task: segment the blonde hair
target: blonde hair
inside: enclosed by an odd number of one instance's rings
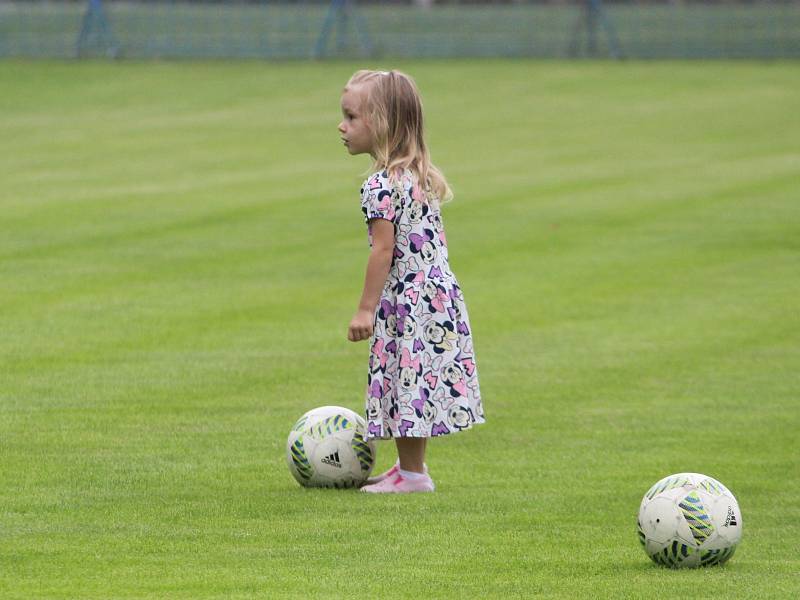
[[[414,175],[428,200],[449,201],[453,194],[442,172],[432,163],[424,140],[422,103],[416,84],[410,76],[397,70],[383,71],[359,70],[351,76],[345,88],[365,84],[366,92],[362,109],[373,137],[374,170],[386,170],[391,180],[396,173],[408,168]]]

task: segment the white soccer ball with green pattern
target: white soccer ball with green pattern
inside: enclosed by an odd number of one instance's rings
[[[324,406],[307,412],[296,423],[290,432],[287,442],[287,463],[292,474],[302,486],[345,488],[358,487],[369,477],[375,461],[375,443],[366,441],[367,426],[364,419],[349,409],[336,406]]]
[[[679,473],[664,478],[651,487],[642,499],[638,519],[638,532],[640,541],[647,555],[657,564],[673,568],[708,566],[723,564],[733,555],[742,533],[742,515],[734,495],[720,482],[705,475],[694,473]]]

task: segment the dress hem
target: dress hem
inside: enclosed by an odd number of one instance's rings
[[[486,424],[485,418],[482,420],[478,420],[471,422],[469,426],[459,429],[457,428],[448,432],[433,436],[431,435],[396,435],[374,436],[366,436],[365,441],[386,440],[408,438],[414,438],[418,439],[422,438],[427,439],[444,437],[472,429],[476,425]]]

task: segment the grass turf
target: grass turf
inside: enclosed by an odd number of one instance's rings
[[[800,592],[798,442],[800,171],[800,69],[793,63],[565,63],[458,61],[399,63],[416,77],[423,93],[433,158],[449,176],[457,197],[444,211],[453,264],[470,308],[488,423],[468,433],[431,441],[428,462],[439,489],[435,494],[396,498],[300,489],[286,470],[283,444],[294,420],[313,405],[340,404],[361,412],[367,347],[346,342],[344,334],[360,293],[367,250],[357,193],[368,159],[347,157],[336,132],[339,88],[358,65],[350,63],[0,63],[0,450],[0,594],[4,597],[533,597],[796,597]],[[736,493],[744,516],[744,539],[726,567],[678,573],[653,566],[636,541],[635,518],[641,496],[656,479],[683,470],[716,476]],[[393,462],[392,448],[380,445],[378,470]]]

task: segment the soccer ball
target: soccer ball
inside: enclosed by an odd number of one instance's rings
[[[639,539],[647,555],[657,564],[673,568],[708,566],[725,563],[733,555],[742,533],[742,517],[736,499],[726,487],[713,478],[698,473],[679,473],[664,478],[651,487],[642,499],[637,522]]]
[[[374,442],[366,441],[366,424],[363,418],[345,407],[325,406],[306,412],[295,424],[289,434],[287,442],[287,462],[290,472],[301,485],[307,487],[327,487],[344,488],[357,487],[367,479],[373,467],[376,455]]]

